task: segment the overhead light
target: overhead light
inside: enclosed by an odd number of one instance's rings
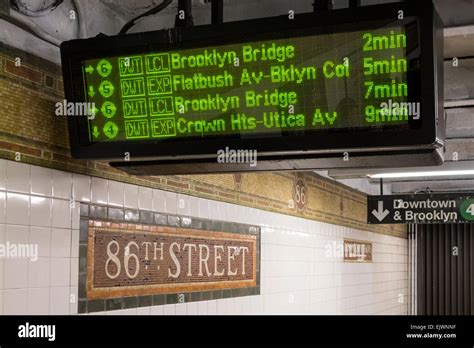
[[[472,175],[474,175],[474,170],[446,170],[442,171],[431,171],[409,172],[401,172],[387,173],[367,174],[368,177],[373,179],[396,178],[402,178],[425,177],[430,177],[449,176]]]
[[[466,160],[464,161],[448,161],[439,166],[418,166],[402,167],[398,168],[394,167],[390,168],[353,168],[355,169],[345,168],[333,169],[329,170],[328,175],[329,176],[336,180],[345,179],[363,178],[371,180],[384,179],[388,180],[393,179],[397,181],[404,180],[419,180],[418,178],[426,177],[439,178],[438,180],[445,180],[451,177],[458,179],[473,179],[474,173],[474,160]]]

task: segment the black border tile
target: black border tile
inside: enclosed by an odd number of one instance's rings
[[[124,209],[118,208],[113,208],[109,207],[108,210],[108,219],[113,220],[123,221],[124,219]]]
[[[168,215],[167,218],[168,218],[167,223],[170,226],[176,227],[180,226],[180,220],[178,216],[174,215]]]
[[[88,300],[83,300],[79,299],[78,302],[78,314],[80,314],[87,313],[88,307]]]
[[[79,247],[79,274],[83,274],[87,273],[87,244],[80,244]]]
[[[88,239],[88,234],[89,220],[87,219],[82,219],[81,217],[80,221],[80,225],[79,240],[80,243],[83,242],[87,243]]]
[[[167,214],[161,213],[154,213],[154,223],[161,226],[166,225],[167,225],[168,221],[168,219]]]
[[[154,215],[152,212],[146,211],[139,211],[139,219],[140,223],[151,224],[153,224],[154,220]]]
[[[122,304],[122,309],[138,308],[137,307],[137,302],[138,304],[137,298],[136,296],[133,296],[129,297],[123,297],[122,300],[123,306]]]
[[[201,299],[204,301],[212,300],[213,298],[213,291],[204,291],[202,292],[201,293]]]
[[[152,295],[152,305],[154,306],[158,305],[162,305],[166,304],[166,295],[162,294],[158,294],[160,295]]]
[[[168,294],[164,295],[166,296],[165,304],[174,304],[178,303],[178,300],[177,295],[179,294],[174,293],[176,294]]]
[[[186,216],[182,216],[181,218],[180,216],[180,226],[183,227],[188,228],[192,227],[192,222],[193,224],[194,219],[191,218]]]
[[[122,298],[113,298],[111,299],[106,299],[105,302],[106,307],[106,311],[121,310],[123,305],[123,303]]]
[[[105,300],[103,299],[96,299],[92,300],[88,300],[87,306],[88,310],[89,313],[94,312],[106,311],[105,310]]]
[[[192,302],[201,301],[202,299],[202,292],[194,292],[190,293],[190,300],[188,301]]]
[[[91,205],[89,209],[89,217],[95,219],[107,219],[107,206]]]
[[[80,204],[80,217],[89,217],[89,204],[81,203]]]
[[[221,290],[213,290],[212,293],[212,298],[213,300],[218,299],[222,299],[223,297],[223,291]]]
[[[199,229],[203,230],[203,228],[204,222],[201,220],[197,219],[193,219],[191,223],[191,225],[190,227],[194,229]]]
[[[138,210],[129,209],[125,209],[124,212],[124,221],[130,222],[134,222],[138,223],[140,218]]]
[[[137,299],[138,304],[136,305],[139,307],[144,307],[151,306],[152,304],[152,295],[149,295],[145,296],[138,296]]]
[[[226,289],[222,291],[222,297],[224,298],[228,298],[232,297],[232,289]]]

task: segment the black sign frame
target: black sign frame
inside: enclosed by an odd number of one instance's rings
[[[396,150],[432,149],[442,146],[444,135],[437,130],[443,128],[444,118],[442,99],[442,25],[431,1],[388,4],[337,10],[319,13],[296,14],[294,20],[285,16],[187,28],[181,28],[110,37],[104,36],[83,40],[74,40],[61,43],[61,51],[65,96],[68,102],[82,102],[86,101],[83,80],[83,73],[81,64],[82,60],[149,52],[165,51],[214,45],[275,39],[287,37],[329,33],[368,29],[367,22],[376,27],[396,22],[398,25],[416,20],[421,52],[419,61],[420,75],[416,79],[420,84],[417,89],[423,110],[421,120],[410,120],[408,127],[386,126],[377,129],[347,129],[308,131],[293,131],[283,132],[277,136],[240,134],[236,135],[184,139],[180,138],[155,139],[139,141],[93,142],[89,138],[86,116],[69,117],[68,124],[72,157],[83,159],[123,159],[126,152],[133,158],[155,159],[162,158],[215,158],[218,150],[225,148],[258,150],[259,155],[275,156],[281,159],[287,155],[349,152],[366,152]],[[403,11],[404,19],[397,19],[398,11]]]

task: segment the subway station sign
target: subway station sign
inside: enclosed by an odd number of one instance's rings
[[[425,194],[403,195],[368,196],[368,224],[374,224],[415,223],[445,223],[468,222],[474,222],[474,194]]]
[[[209,231],[198,229],[102,221],[89,220],[88,243],[87,299],[97,299],[190,292],[253,287],[257,285],[257,235],[250,234]]]
[[[69,123],[72,154],[79,158],[124,158],[124,151],[135,157],[196,156],[201,157],[215,156],[216,151],[226,147],[258,150],[258,155],[326,151],[331,149],[406,148],[421,146],[429,149],[438,143],[435,125],[437,98],[432,57],[438,49],[432,35],[436,30],[436,14],[431,6],[397,4],[346,10],[337,10],[322,14],[303,14],[291,19],[286,16],[266,19],[154,32],[65,42],[61,47],[66,97],[70,101],[86,103],[92,111],[88,117],[71,118]]]

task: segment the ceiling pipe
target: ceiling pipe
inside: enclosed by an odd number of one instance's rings
[[[20,13],[12,9],[11,9],[10,13],[11,23],[21,27],[23,29],[28,28],[27,31],[33,34],[42,40],[47,42],[55,46],[59,47],[62,41],[51,35],[44,30],[27,16]],[[8,21],[8,18],[2,18],[4,19]]]

